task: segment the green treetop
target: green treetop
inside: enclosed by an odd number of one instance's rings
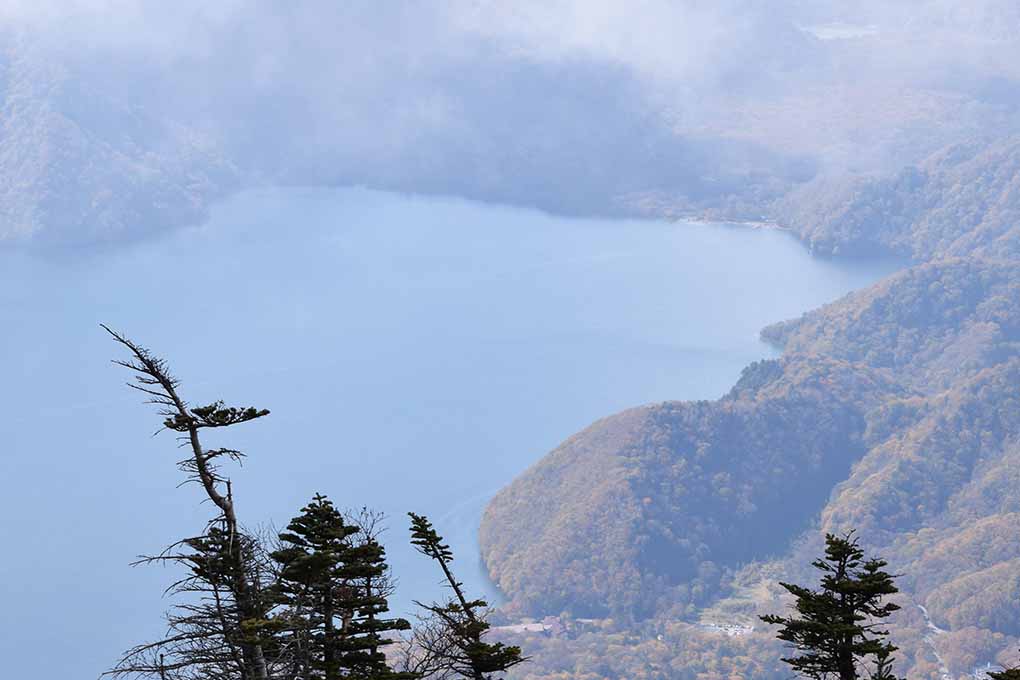
[[[891,575],[883,570],[887,563],[879,559],[866,559],[855,536],[851,532],[843,536],[827,535],[825,556],[812,564],[823,573],[818,591],[785,582],[780,584],[795,597],[796,614],[788,618],[771,615],[761,617],[764,622],[782,626],[777,637],[789,643],[798,654],[782,660],[807,678],[820,679],[858,680],[864,667],[873,669],[868,676],[876,680],[897,680],[892,673],[892,654],[897,648],[887,641],[888,633],[877,623],[899,609],[898,605],[883,600],[898,592]]]
[[[444,604],[420,605],[432,616],[431,623],[423,626],[424,634],[418,636],[419,645],[424,649],[426,661],[420,665],[430,672],[445,675],[452,674],[473,680],[488,680],[525,660],[519,647],[485,642],[484,637],[490,627],[481,614],[489,604],[483,600],[467,600],[462,583],[456,580],[449,566],[454,557],[451,550],[426,517],[408,512],[411,519],[412,543],[419,552],[437,562],[443,573],[446,583],[455,596]]]
[[[301,650],[296,656],[302,678],[310,680],[337,680],[341,678],[356,678],[360,680],[392,680],[414,676],[392,672],[380,648],[392,642],[381,635],[389,631],[410,629],[409,623],[402,619],[383,619],[378,616],[389,609],[381,585],[387,569],[382,548],[375,540],[358,538],[361,529],[346,522],[343,516],[326,497],[317,494],[279,537],[281,547],[270,555],[281,567],[276,601],[286,609],[279,616],[288,632],[292,646]]]

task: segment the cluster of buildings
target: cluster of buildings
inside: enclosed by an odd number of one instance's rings
[[[526,620],[520,623],[501,626],[494,626],[490,629],[493,633],[516,634],[538,633],[551,637],[558,637],[563,636],[566,632],[566,627],[559,617],[548,616],[538,621]]]
[[[738,637],[750,634],[754,631],[754,626],[741,624],[728,623],[702,622],[695,625],[699,628],[706,631],[725,635],[729,637]]]

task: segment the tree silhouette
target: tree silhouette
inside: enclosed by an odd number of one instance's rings
[[[441,568],[446,585],[453,591],[453,597],[443,604],[433,603],[429,605],[417,603],[430,614],[417,632],[416,640],[422,653],[417,668],[427,674],[435,674],[446,677],[451,674],[474,680],[487,680],[525,661],[519,647],[485,642],[484,638],[490,626],[481,614],[488,605],[484,600],[467,600],[463,590],[463,584],[455,579],[450,567],[454,555],[426,517],[408,512],[411,519],[412,543],[420,553],[434,560]]]
[[[394,641],[381,636],[387,632],[409,630],[410,624],[405,620],[380,618],[388,609],[384,586],[387,569],[383,547],[371,536],[364,536],[361,527],[350,524],[326,497],[318,493],[279,537],[281,547],[270,555],[280,566],[280,576],[276,591],[276,602],[285,608],[276,618],[296,649],[300,676],[304,680],[355,678],[362,680],[403,680],[417,676],[393,672],[380,649]]]
[[[823,573],[818,591],[792,584],[780,583],[795,599],[796,615],[790,617],[762,616],[763,622],[783,626],[777,635],[799,653],[782,660],[797,672],[814,679],[857,680],[869,665],[874,669],[868,675],[875,680],[897,680],[892,671],[892,654],[897,648],[887,641],[888,632],[877,623],[899,609],[898,605],[883,600],[898,591],[891,575],[884,571],[888,563],[879,559],[866,559],[852,531],[842,536],[826,534],[825,556],[812,564]]]

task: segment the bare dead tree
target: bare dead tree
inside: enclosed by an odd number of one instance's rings
[[[220,466],[223,461],[240,462],[244,454],[234,449],[205,449],[200,439],[201,430],[234,426],[268,415],[265,409],[228,407],[219,401],[200,407],[192,407],[179,394],[180,383],[164,360],[104,325],[104,329],[129,352],[129,359],[113,361],[134,374],[129,386],[146,395],[148,402],[157,406],[165,429],[177,432],[188,455],[177,464],[188,482],[198,483],[217,510],[201,535],[176,542],[159,555],[143,558],[140,563],[175,563],[185,566],[189,574],[166,590],[187,600],[168,613],[168,632],[164,639],[130,649],[108,675],[158,677],[174,680],[270,680],[270,663],[280,657],[280,649],[267,650],[270,606],[264,596],[268,561],[258,539],[244,533],[239,524],[230,480],[221,473]]]
[[[358,509],[347,509],[342,513],[347,523],[358,528],[359,532],[351,536],[352,543],[358,547],[371,543],[381,543],[382,534],[386,531],[386,516],[384,512],[366,507],[362,507]],[[389,599],[394,595],[398,584],[397,579],[387,564],[385,570],[381,576],[374,577],[366,586],[374,595]]]
[[[399,651],[399,670],[427,680],[449,680],[463,676],[456,666],[466,669],[465,659],[458,649],[446,623],[431,613],[418,615],[411,635],[405,638]]]

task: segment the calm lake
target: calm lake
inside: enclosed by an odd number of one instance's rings
[[[232,474],[239,513],[249,525],[286,523],[315,492],[327,493],[339,506],[377,508],[390,517],[385,540],[399,584],[395,609],[406,611],[410,600],[440,597],[437,571],[407,547],[406,511],[427,513],[455,548],[457,573],[472,593],[494,596],[479,567],[475,533],[486,499],[565,438],[601,416],[656,400],[716,398],[729,389],[745,365],[772,352],[757,339],[762,325],[799,314],[876,280],[896,266],[887,262],[836,263],[811,258],[798,242],[780,231],[653,221],[567,219],[522,209],[357,189],[325,190],[286,189],[243,193],[216,207],[207,224],[146,241],[88,252],[0,252],[0,313],[3,335],[0,436],[4,447],[0,572],[5,612],[0,628],[0,654],[8,677],[38,677],[41,657],[50,677],[94,677],[113,663],[121,649],[161,633],[162,590],[174,577],[172,569],[129,567],[133,558],[200,531],[211,512],[194,486],[179,487],[176,441],[166,432],[153,437],[161,419],[123,384],[128,375],[108,360],[123,355],[97,325],[105,322],[167,358],[183,383],[181,393],[195,405],[221,399],[272,409],[271,417],[227,431],[209,443],[244,449],[248,455],[244,468]]]

